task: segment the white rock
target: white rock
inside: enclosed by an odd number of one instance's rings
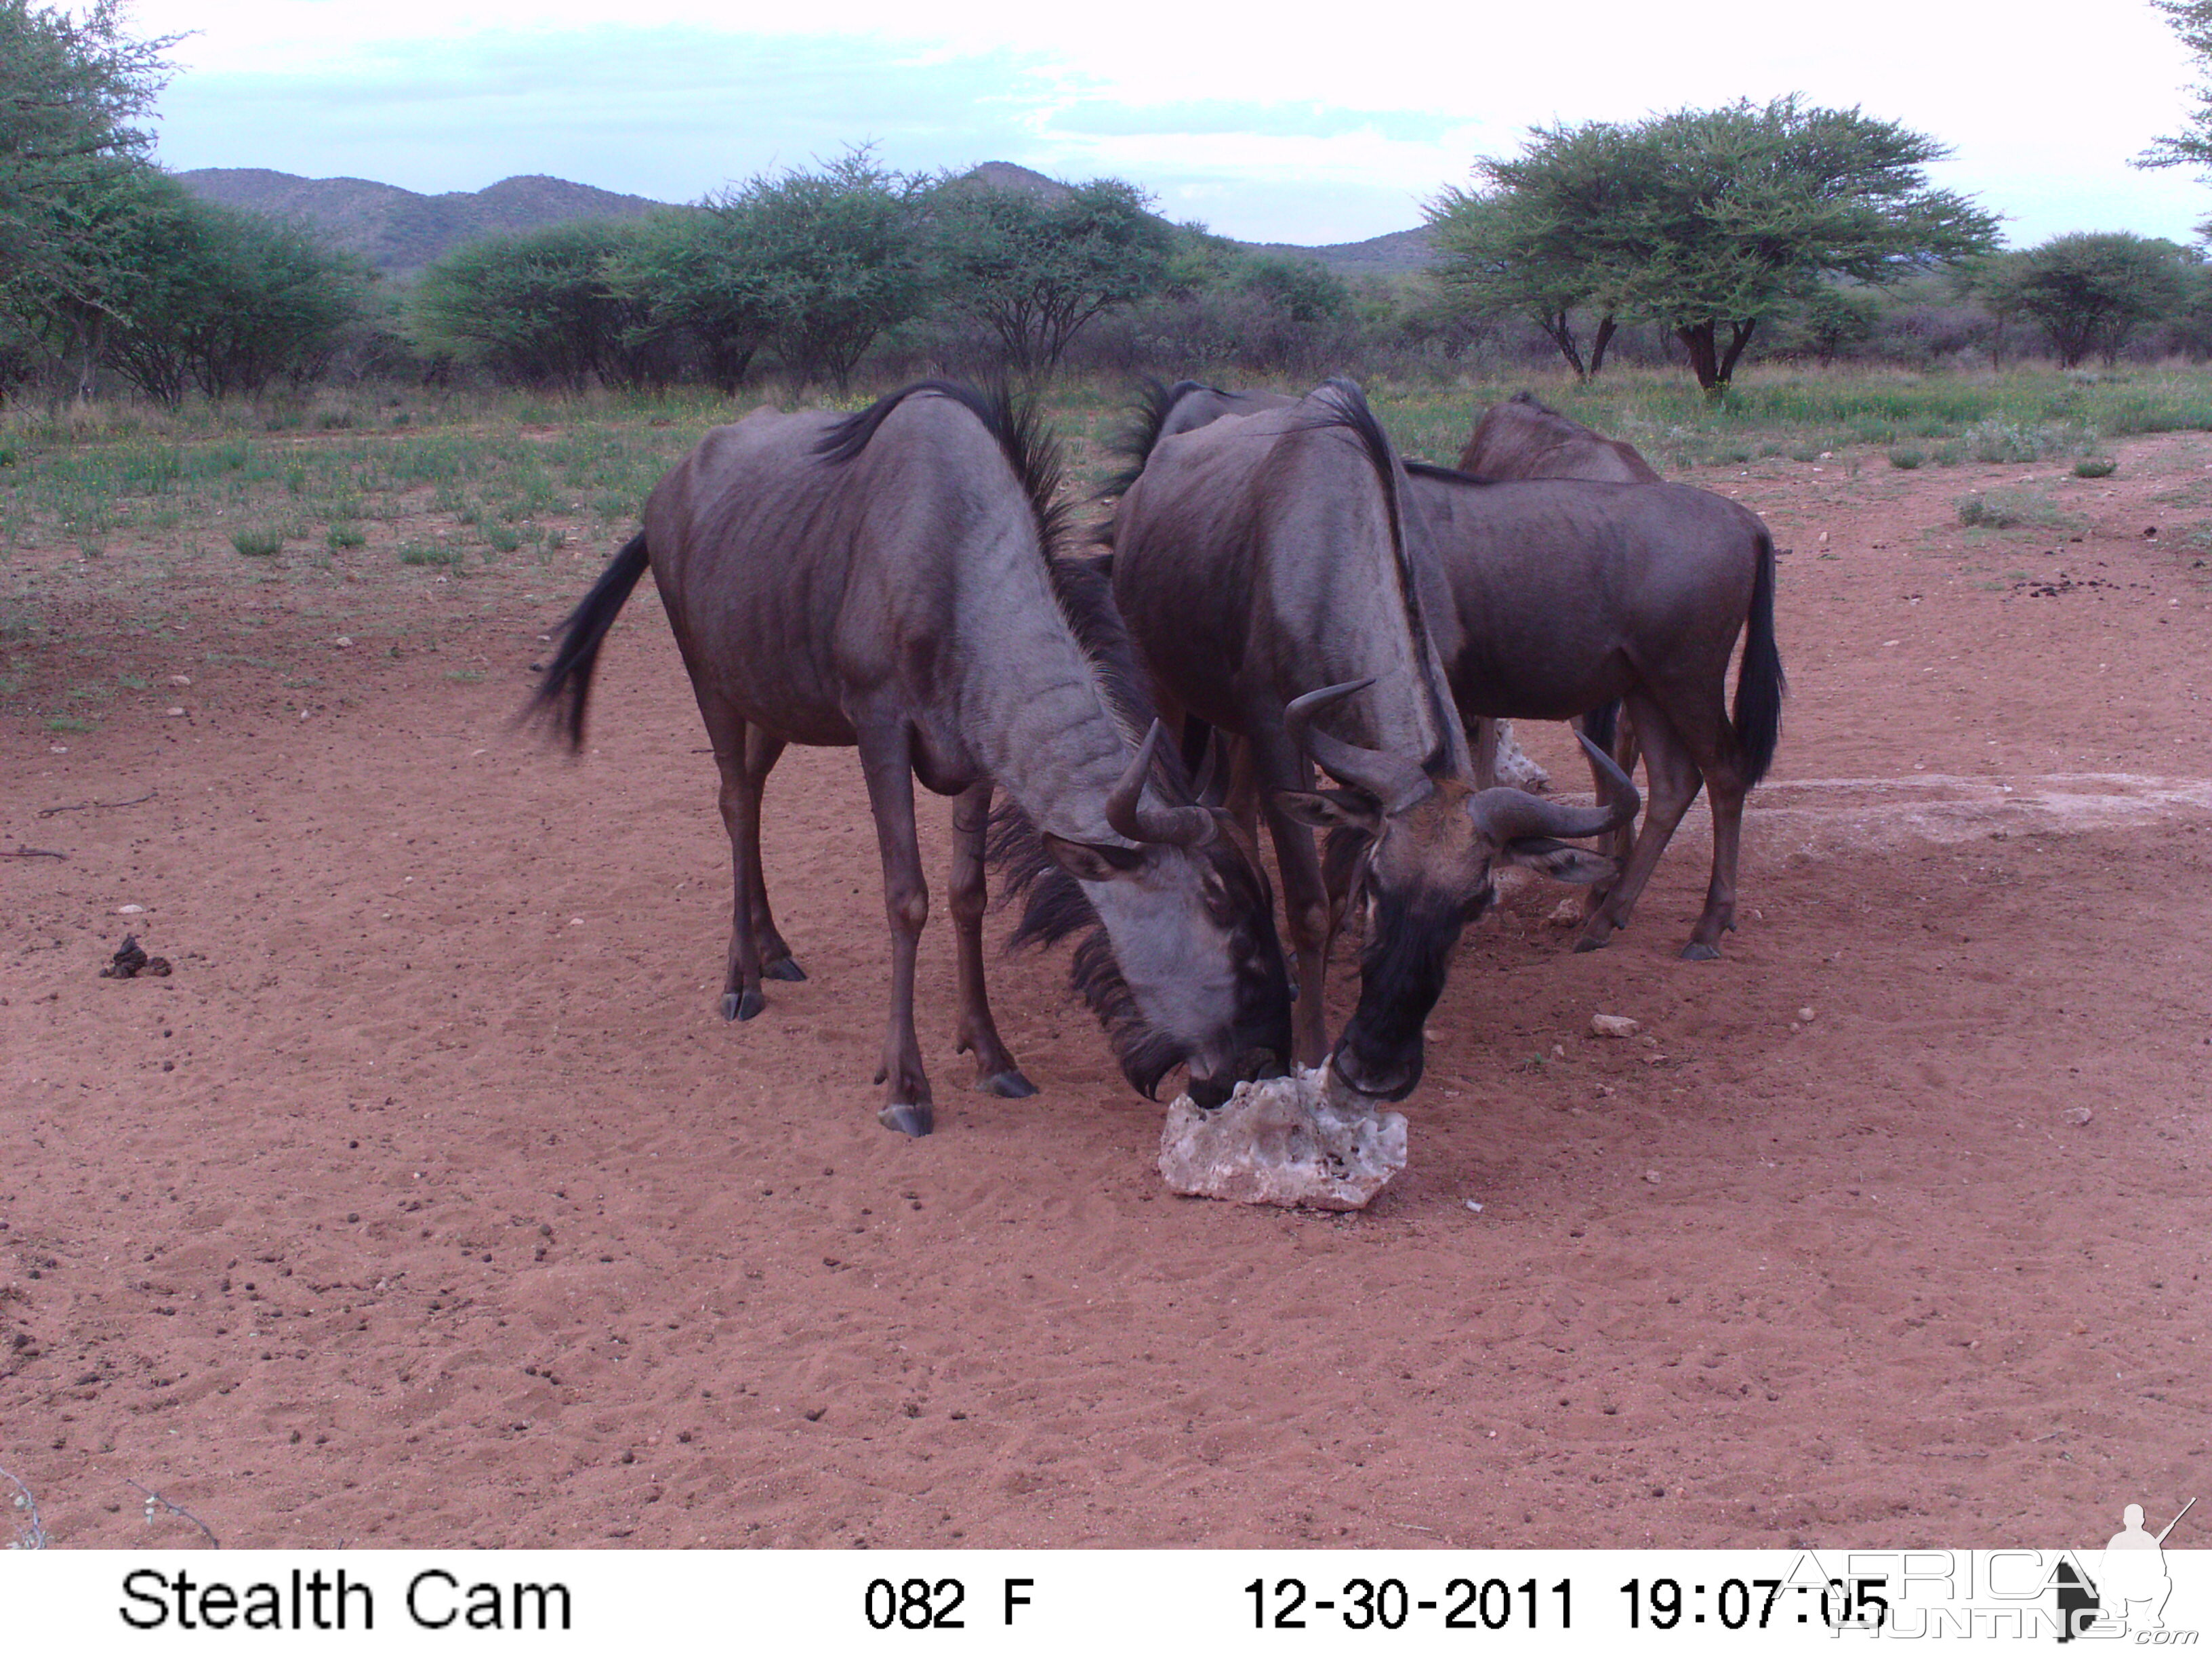
[[[1497,747],[1494,758],[1497,783],[1537,793],[1549,789],[1549,773],[1525,753],[1517,742],[1510,720],[1498,721]]]
[[[2062,1118],[2069,1123],[2079,1127],[2085,1127],[2092,1121],[2094,1115],[2093,1109],[2085,1106],[2077,1106],[2063,1109],[2061,1114]]]
[[[1596,1013],[1592,1016],[1590,1029],[1593,1035],[1601,1037],[1624,1039],[1635,1036],[1641,1029],[1640,1023],[1631,1018],[1605,1013]]]
[[[137,915],[144,913],[146,908],[137,903],[127,903],[118,907],[115,915]]]
[[[1643,1178],[1647,1183],[1656,1185],[1661,1183],[1662,1178],[1659,1171],[1648,1170],[1644,1173]]]
[[[1547,926],[1559,928],[1573,927],[1583,921],[1582,902],[1577,898],[1570,896],[1560,899],[1546,918]]]
[[[1797,1018],[1801,1023],[1809,1024],[1815,1019],[1816,1012],[1812,1006],[1804,1006],[1798,1009]]]
[[[186,712],[181,706],[172,706],[166,708],[165,714],[169,717],[180,717]]]
[[[191,683],[191,676],[181,674],[173,674],[168,677],[168,684],[178,687],[189,687]]]
[[[1238,1085],[1229,1100],[1212,1113],[1201,1111],[1186,1094],[1171,1103],[1162,1133],[1158,1168],[1164,1181],[1176,1193],[1243,1203],[1340,1211],[1362,1209],[1407,1163],[1407,1121],[1401,1113],[1376,1110],[1373,1103],[1332,1087],[1326,1066],[1322,1073],[1297,1068],[1291,1077]]]

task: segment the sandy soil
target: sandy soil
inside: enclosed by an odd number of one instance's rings
[[[2206,1485],[2212,971],[2212,738],[2205,716],[2212,439],[2130,441],[2110,480],[2038,479],[2084,529],[1961,532],[1955,498],[2023,471],[1766,464],[1696,475],[1766,513],[1784,547],[1781,637],[1794,688],[1778,776],[1748,817],[1744,927],[1718,965],[1676,961],[1705,882],[1700,810],[1614,949],[1575,957],[1545,921],[1559,891],[1528,886],[1463,944],[1412,1116],[1412,1169],[1365,1215],[1334,1218],[1173,1199],[1151,1169],[1163,1109],[1129,1093],[1054,961],[995,970],[1001,1025],[1043,1094],[1014,1103],[963,1091],[940,888],[922,986],[941,1132],[911,1143],[873,1120],[887,951],[864,794],[848,751],[793,752],[773,782],[769,866],[784,927],[812,975],[743,1028],[716,1017],[728,873],[698,721],[656,605],[641,595],[608,648],[592,753],[568,765],[505,735],[547,630],[612,543],[562,568],[538,595],[386,569],[347,611],[319,588],[199,580],[146,602],[73,577],[62,549],[20,662],[33,708],[93,668],[145,678],[92,732],[55,736],[27,714],[0,728],[0,845],[67,853],[0,860],[0,1462],[36,1490],[59,1546],[196,1543],[183,1519],[143,1520],[138,1481],[200,1517],[228,1545],[1522,1545],[2014,1544],[2099,1537],[2124,1500],[2167,1514]],[[176,964],[168,979],[99,977],[126,931]],[[1593,1011],[1632,1014],[1650,1042],[1585,1036]],[[1523,734],[1565,779],[1565,742]]]

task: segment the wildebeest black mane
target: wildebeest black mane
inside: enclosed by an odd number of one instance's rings
[[[1141,379],[1131,422],[1109,442],[1109,452],[1121,457],[1125,464],[1098,489],[1097,499],[1107,501],[1126,493],[1140,475],[1175,406],[1189,392],[1206,391],[1226,397],[1219,389],[1190,380],[1181,380],[1170,386],[1149,375]]]
[[[1437,464],[1406,459],[1401,462],[1409,474],[1473,488],[1487,488],[1498,481]]]

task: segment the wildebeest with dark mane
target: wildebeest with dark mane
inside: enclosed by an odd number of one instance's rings
[[[1367,1097],[1402,1099],[1421,1076],[1424,1021],[1443,988],[1450,951],[1463,927],[1491,901],[1494,862],[1533,863],[1565,878],[1593,880],[1612,864],[1553,838],[1601,834],[1634,814],[1636,794],[1623,776],[1614,798],[1594,810],[1562,807],[1510,789],[1475,790],[1464,734],[1423,613],[1423,583],[1407,540],[1403,469],[1357,386],[1340,380],[1290,406],[1220,416],[1181,430],[1178,397],[1151,408],[1112,526],[1112,588],[1170,720],[1190,716],[1244,740],[1275,843],[1300,981],[1295,1046],[1301,1061],[1317,1066],[1325,1053],[1342,1081]],[[1346,830],[1363,841],[1369,922],[1358,1006],[1333,1053],[1327,1045],[1321,1012],[1330,915],[1310,830]],[[1313,792],[1308,755],[1343,788]],[[1186,384],[1184,398],[1229,396]]]
[[[1717,957],[1721,933],[1734,928],[1736,870],[1743,798],[1766,772],[1776,748],[1785,683],[1774,633],[1775,550],[1765,526],[1739,503],[1684,485],[1553,480],[1489,481],[1447,468],[1410,466],[1411,496],[1430,536],[1440,589],[1431,608],[1434,632],[1462,717],[1566,720],[1624,702],[1648,769],[1646,817],[1618,878],[1591,910],[1576,948],[1597,949],[1628,921],[1638,897],[1701,782],[1710,793],[1714,822],[1714,864],[1705,906],[1682,954],[1692,960]],[[1732,714],[1726,699],[1726,674],[1739,632],[1745,641]],[[1583,744],[1593,753],[1611,734],[1592,729]]]
[[[1623,483],[1656,483],[1662,477],[1632,445],[1599,433],[1547,406],[1524,390],[1483,412],[1456,462],[1458,471],[1488,478],[1560,477]]]
[[[734,873],[733,927],[722,1006],[726,1018],[749,1019],[763,1007],[763,978],[803,978],[770,914],[758,848],[762,786],[786,744],[857,745],[877,830],[892,947],[891,1000],[881,1073],[884,1124],[915,1135],[933,1127],[932,1095],[913,1024],[914,962],[928,904],[915,834],[912,781],[957,796],[951,896],[958,956],[959,1048],[975,1052],[978,1086],[1007,1096],[1033,1092],[997,1033],[984,991],[981,940],[987,832],[994,787],[1003,787],[1030,830],[1012,838],[1032,859],[1014,878],[1031,893],[1024,934],[1048,939],[1091,927],[1075,959],[1079,987],[1100,1015],[1130,1082],[1147,1095],[1180,1062],[1200,1104],[1218,1104],[1237,1081],[1279,1063],[1290,1043],[1290,990],[1264,873],[1229,814],[1196,802],[1159,733],[1103,586],[1052,554],[1060,533],[1057,453],[1030,413],[960,386],[925,381],[852,415],[760,411],[709,433],[652,491],[643,524],[568,618],[532,708],[557,722],[579,748],[597,653],[629,591],[652,568],[714,747]]]

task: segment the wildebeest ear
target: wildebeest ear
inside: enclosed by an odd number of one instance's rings
[[[1103,882],[1132,877],[1142,867],[1146,856],[1141,849],[1103,843],[1088,843],[1064,838],[1046,830],[1040,836],[1046,852],[1059,866],[1078,879],[1091,882]]]
[[[1283,811],[1297,823],[1319,830],[1352,829],[1372,836],[1378,834],[1384,817],[1378,805],[1363,793],[1347,790],[1316,791],[1275,791],[1274,800]]]
[[[1556,880],[1570,884],[1591,884],[1615,876],[1620,866],[1613,859],[1566,842],[1546,837],[1522,837],[1508,842],[1497,855],[1497,861],[1535,869]]]

